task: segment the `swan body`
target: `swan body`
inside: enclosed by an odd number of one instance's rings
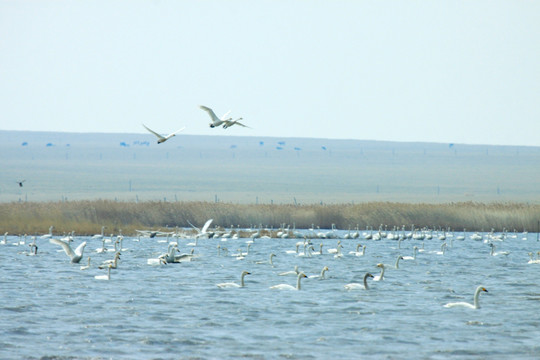
[[[66,254],[71,258],[71,262],[74,263],[79,263],[83,256],[84,249],[86,245],[86,242],[81,243],[74,251],[69,244],[63,241],[56,239],[51,238],[49,241],[54,244],[60,245],[63,249]]]
[[[328,270],[329,272],[329,268],[326,266],[324,266],[319,275],[312,275],[308,277],[311,278],[325,279],[325,275]]]
[[[118,260],[120,259],[120,254],[121,253],[117,252],[113,260],[106,260],[102,265],[98,266],[99,269],[103,269],[107,267],[107,266],[111,266],[114,269],[116,269],[118,264]]]
[[[86,265],[80,266],[80,270],[86,270],[90,268],[90,265],[91,259],[92,258],[88,257],[88,264]]]
[[[490,243],[491,249],[490,255],[493,256],[497,256],[501,255],[508,256],[510,253],[507,251],[499,252],[495,252],[495,250],[496,246],[492,243]]]
[[[377,267],[381,268],[381,272],[380,274],[373,277],[373,281],[382,281],[384,279],[385,265],[381,263],[377,264]]]
[[[217,117],[212,109],[208,107],[202,105],[198,106],[203,110],[207,112],[211,119],[211,123],[208,125],[212,128],[218,127],[222,125],[226,128],[225,126],[228,122],[232,121],[232,118],[227,118],[228,114],[229,115],[230,111],[229,111],[220,118]],[[233,123],[231,126],[234,125]]]
[[[97,280],[110,280],[110,274],[112,266],[110,264],[108,267],[108,271],[107,275],[96,275],[95,278]]]
[[[174,136],[181,131],[185,129],[185,127],[182,128],[176,131],[165,136],[163,136],[150,129],[143,124],[142,124],[144,128],[154,135],[158,138],[157,143],[160,144],[166,141]]]
[[[363,289],[368,290],[369,288],[367,283],[367,279],[370,278],[374,278],[374,276],[370,273],[366,273],[364,276],[363,280],[363,284],[355,283],[351,283],[344,285],[345,289],[350,290]]]
[[[415,246],[413,248],[413,256],[403,256],[402,259],[405,260],[416,260],[416,254],[418,250],[418,248],[419,247]]]
[[[269,260],[267,261],[259,261],[255,263],[258,264],[269,264],[273,266],[274,265],[273,262],[273,257],[277,256],[273,253],[272,252],[269,256]]]
[[[216,284],[217,287],[222,288],[238,288],[243,287],[245,286],[244,282],[244,278],[246,275],[250,275],[251,273],[247,271],[243,271],[241,275],[241,283],[239,284],[233,282],[229,282]]]
[[[298,265],[295,265],[295,267],[294,271],[290,271],[282,272],[277,275],[281,276],[284,276],[293,275],[297,276],[299,274]]]
[[[301,290],[301,279],[308,277],[303,273],[299,273],[297,276],[297,280],[296,287],[294,287],[288,284],[281,284],[275,285],[270,287],[270,289],[281,290]]]
[[[366,246],[364,245],[358,244],[356,250],[357,251],[350,251],[349,254],[357,256],[364,256],[365,254]],[[360,247],[362,247],[362,251],[359,251]]]
[[[529,254],[530,260],[529,259],[528,264],[540,264],[540,260],[539,255],[540,255],[540,251],[538,252],[537,253],[537,258],[535,261],[533,258],[533,253],[531,252],[527,253]]]
[[[472,309],[478,309],[480,308],[479,301],[479,296],[480,292],[487,292],[489,291],[482,286],[478,286],[475,291],[474,295],[473,304],[466,302],[458,302],[448,303],[443,306],[448,308],[455,307],[464,307]]]

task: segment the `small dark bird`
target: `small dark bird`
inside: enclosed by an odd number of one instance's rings
[[[23,183],[27,180],[23,180],[21,181],[17,181],[17,182],[19,185],[19,187],[23,187]]]

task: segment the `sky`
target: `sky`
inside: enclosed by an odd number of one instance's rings
[[[128,1],[0,0],[0,130],[54,131],[92,133],[147,133],[142,124],[160,133],[167,134],[185,126],[183,134],[322,138],[474,144],[540,146],[540,2],[531,0],[489,1],[448,1],[274,0]],[[210,106],[219,117],[230,110],[233,118],[241,117],[248,127],[209,128],[209,116],[198,105]]]

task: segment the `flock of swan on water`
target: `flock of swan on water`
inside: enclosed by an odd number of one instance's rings
[[[151,238],[158,237],[167,237],[163,242],[168,243],[167,250],[156,258],[147,258],[147,264],[157,266],[191,261],[196,258],[195,249],[200,239],[221,239],[217,246],[218,255],[231,256],[238,260],[244,260],[249,254],[250,247],[255,245],[255,239],[290,238],[297,239],[294,249],[286,250],[285,254],[301,257],[311,257],[323,255],[336,259],[346,256],[365,256],[367,245],[358,243],[355,250],[344,254],[342,240],[350,239],[367,240],[395,239],[400,250],[402,241],[410,239],[425,240],[436,238],[443,241],[439,251],[431,252],[437,255],[444,255],[449,241],[451,246],[454,240],[465,240],[465,230],[459,235],[445,231],[420,230],[414,229],[407,233],[404,229],[387,231],[380,227],[378,231],[368,228],[361,235],[358,228],[341,236],[333,224],[332,229],[324,231],[313,227],[306,232],[300,232],[293,228],[283,226],[277,231],[260,228],[235,231],[232,226],[228,232],[217,227],[211,231],[210,226],[213,220],[209,219],[200,229],[189,222],[193,229],[179,229],[169,232],[138,230],[137,242],[143,237]],[[89,238],[102,244],[94,250],[97,254],[113,252],[112,259],[106,260],[96,267],[108,271],[103,275],[96,275],[95,280],[111,280],[111,271],[118,268],[121,253],[123,249],[123,234],[108,237],[104,235],[105,226],[103,226],[100,233]],[[362,283],[351,283],[343,285],[346,290],[369,290],[368,279],[375,282],[384,280],[384,275],[387,268],[399,269],[400,261],[416,261],[418,253],[424,252],[423,241],[420,249],[415,245],[411,256],[398,255],[394,264],[377,263],[375,267],[381,271],[377,274],[365,273]],[[47,233],[38,238],[59,246],[70,259],[71,263],[81,263],[88,241],[83,241],[74,250],[71,244],[74,240],[74,232],[57,239],[53,234],[53,225]],[[470,239],[486,243],[490,246],[489,256],[509,256],[509,251],[497,252],[495,242],[503,242],[507,237],[518,238],[517,232],[510,236],[505,232],[496,235],[493,231],[484,235],[477,233],[471,234]],[[281,283],[269,287],[275,290],[301,290],[301,280],[308,277],[296,266],[293,270],[278,273],[278,276],[296,276],[296,284]],[[473,297],[473,303],[463,302],[445,303],[444,308],[461,307],[479,309],[479,294],[489,291],[481,285],[476,288]],[[221,245],[229,239],[239,239],[242,235],[246,237],[246,252],[240,249],[230,254],[228,249]],[[227,282],[215,284],[219,288],[242,288],[246,286],[245,277],[252,273],[244,270],[240,275],[240,282]],[[32,236],[32,243],[26,244],[26,236],[12,245],[27,245],[31,248],[25,255],[36,255],[38,251],[36,236]],[[336,247],[324,250],[322,242],[316,250],[312,239],[337,239]],[[186,245],[194,247],[187,253],[180,253],[178,245],[178,238],[188,238],[194,240]],[[330,271],[329,266],[324,266],[319,274],[309,276],[321,280],[326,279],[326,272]],[[540,251],[537,251],[535,260],[533,252],[529,252],[529,264],[540,264]],[[277,254],[271,253],[267,260],[254,262],[258,264],[267,264],[274,266],[273,259]],[[91,257],[88,255],[86,265],[80,265],[80,270],[91,269]],[[8,233],[6,232],[0,245],[6,245]],[[526,240],[527,233],[523,232],[522,239]]]

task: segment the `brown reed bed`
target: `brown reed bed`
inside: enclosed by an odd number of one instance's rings
[[[106,226],[105,234],[121,232],[126,235],[134,235],[137,229],[162,229],[180,227],[189,227],[188,221],[200,227],[208,218],[214,219],[213,225],[226,228],[231,226],[250,227],[262,226],[276,229],[284,224],[301,229],[313,227],[330,228],[334,223],[338,229],[364,229],[368,226],[378,228],[381,224],[389,228],[405,226],[409,230],[413,224],[416,228],[447,229],[475,231],[503,230],[536,232],[540,218],[540,205],[517,203],[480,203],[468,202],[441,204],[417,204],[382,202],[372,202],[356,204],[317,205],[241,204],[201,202],[145,202],[139,203],[102,200],[93,201],[0,203],[0,231],[12,234],[44,234],[52,224],[56,235],[73,231],[80,235],[90,235],[100,233],[102,226]]]

